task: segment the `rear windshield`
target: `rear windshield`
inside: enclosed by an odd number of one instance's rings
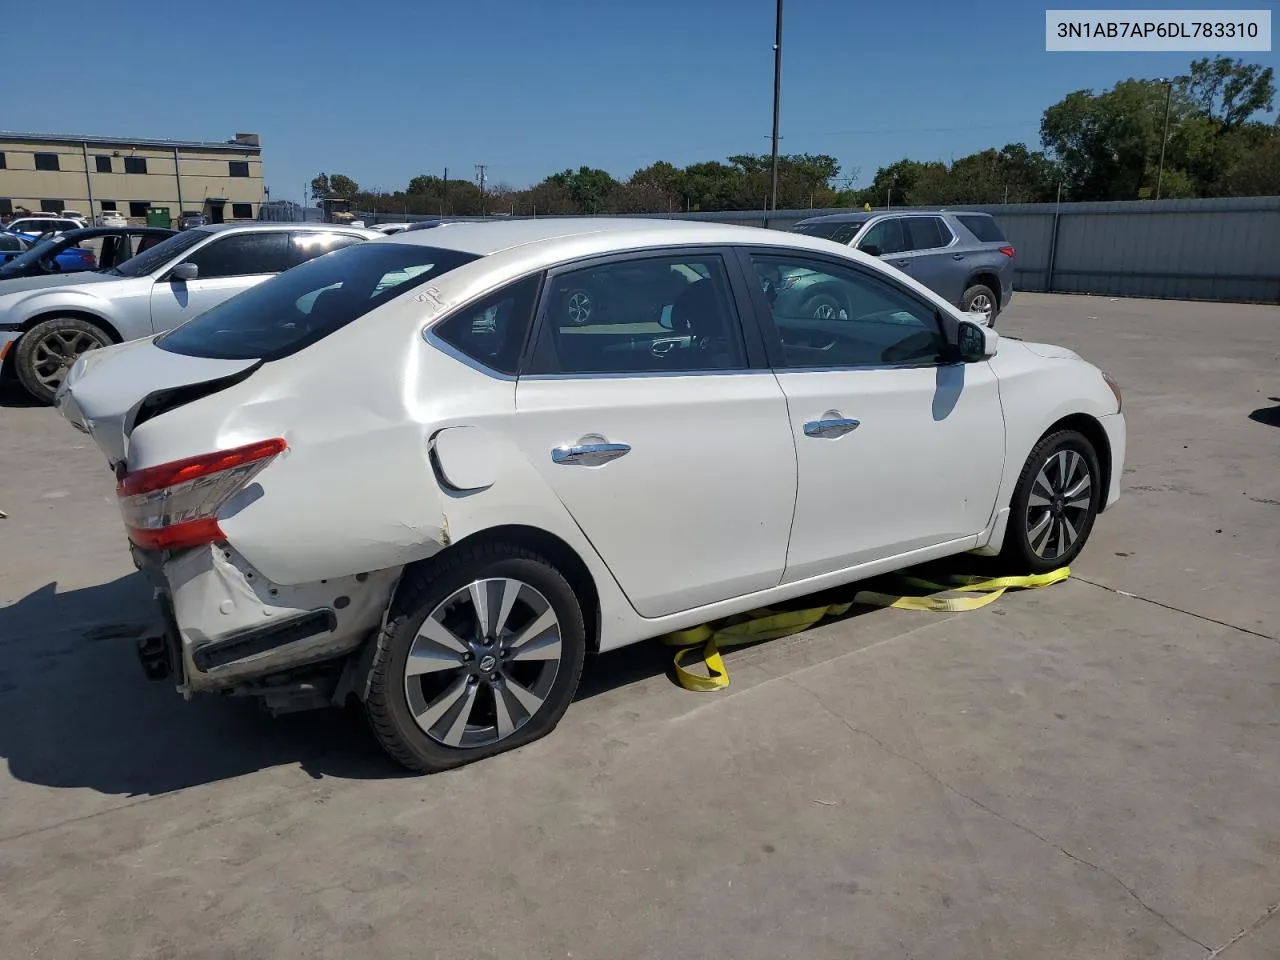
[[[215,359],[279,359],[311,345],[410,289],[479,258],[474,254],[417,245],[390,243],[361,243],[330,253],[283,272],[227,300],[155,340],[162,349],[178,354]]]
[[[957,219],[964,226],[981,242],[1007,242],[1005,237],[993,218],[985,216],[963,215],[958,215]]]
[[[797,224],[792,228],[792,232],[828,239],[841,243],[847,244],[867,221],[817,221],[819,222]]]

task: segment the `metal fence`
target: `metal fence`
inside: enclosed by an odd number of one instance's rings
[[[1148,298],[1280,303],[1280,197],[1038,204],[957,205],[946,209],[985,211],[995,216],[1015,250],[1015,288],[1035,292],[1058,292]],[[704,220],[786,230],[804,217],[850,211],[803,210],[644,214],[647,218]],[[368,223],[422,220],[435,218],[384,214],[359,214]]]

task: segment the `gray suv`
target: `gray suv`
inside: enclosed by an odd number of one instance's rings
[[[108,270],[0,280],[0,377],[12,371],[25,389],[37,399],[50,404],[66,373],[84,351],[145,337],[166,331],[278,273],[336,249],[383,236],[374,231],[344,226],[292,223],[257,223],[202,226],[183,231]]]
[[[987,213],[905,210],[901,212],[837,214],[806,219],[795,224],[791,231],[832,240],[881,258],[967,312],[982,314],[992,327],[996,316],[1009,303],[1013,290],[1015,252],[992,217]]]

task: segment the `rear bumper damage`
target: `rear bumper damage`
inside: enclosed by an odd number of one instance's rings
[[[161,611],[162,630],[138,642],[138,654],[148,678],[173,680],[183,695],[211,691],[249,695],[288,694],[290,686],[305,685],[314,699],[325,700],[324,692],[315,688],[315,678],[327,667],[337,667],[379,628],[400,572],[398,568],[297,585],[280,585],[268,580],[229,545],[221,543],[170,554],[132,549],[135,563],[150,579]]]

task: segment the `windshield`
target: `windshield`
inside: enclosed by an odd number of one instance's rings
[[[0,277],[20,273],[40,260],[55,256],[63,248],[74,245],[64,237],[47,239],[38,243],[19,256],[14,258],[0,268]]]
[[[848,243],[867,221],[821,221],[797,224],[792,228],[792,232],[828,239],[841,243]]]
[[[156,339],[156,344],[168,352],[213,359],[280,359],[320,340],[408,290],[479,258],[474,254],[407,244],[385,243],[361,243],[329,253],[280,274],[229,299]]]
[[[203,231],[192,231],[174,235],[126,261],[103,272],[113,275],[128,277],[139,277],[151,274],[173,259],[189,250],[213,234]]]

